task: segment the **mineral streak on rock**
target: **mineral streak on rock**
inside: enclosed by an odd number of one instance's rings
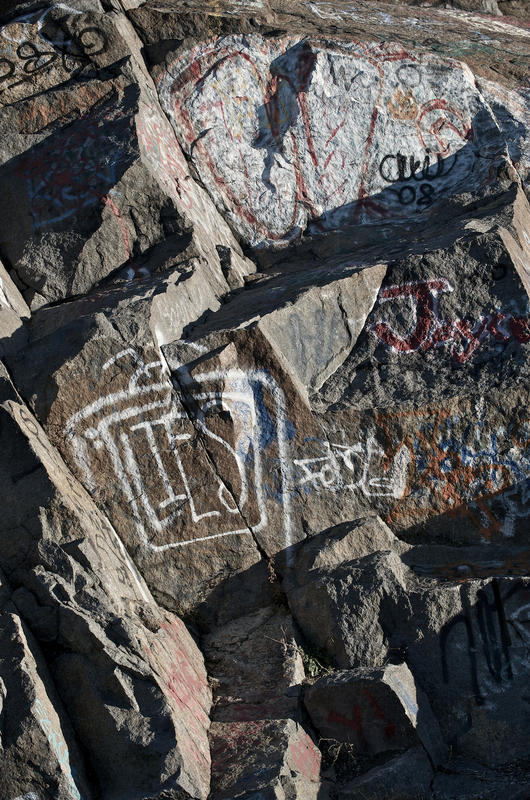
[[[0,5],[0,800],[459,800],[528,799],[530,631],[530,455],[529,388],[530,207],[529,22],[525,4],[515,0],[380,3],[368,0],[41,0]]]

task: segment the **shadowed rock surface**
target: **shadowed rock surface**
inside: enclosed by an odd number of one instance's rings
[[[66,0],[0,4],[0,800],[527,800],[530,781],[530,443],[529,398],[530,196],[530,24],[526,4],[517,0],[379,3],[371,0]]]

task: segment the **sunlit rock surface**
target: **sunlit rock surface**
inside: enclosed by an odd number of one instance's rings
[[[0,800],[292,800],[528,798],[530,633],[530,449],[529,394],[530,198],[529,23],[525,4],[514,0],[456,0],[450,3],[344,1],[47,0],[0,5],[0,437],[2,446],[0,552]]]

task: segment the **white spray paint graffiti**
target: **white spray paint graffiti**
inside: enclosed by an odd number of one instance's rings
[[[127,501],[141,540],[146,547],[158,552],[204,540],[249,533],[249,526],[255,532],[262,530],[269,524],[263,485],[263,470],[261,446],[262,426],[261,413],[256,400],[256,389],[269,395],[275,416],[274,425],[280,464],[279,468],[283,499],[286,546],[290,545],[290,527],[285,399],[282,390],[265,371],[236,369],[193,376],[194,426],[228,461],[238,480],[238,485],[228,487],[224,479],[209,469],[208,480],[217,480],[217,488],[199,498],[190,478],[190,469],[183,451],[191,446],[194,435],[188,412],[176,394],[160,360],[144,363],[132,349],[117,354],[103,365],[104,372],[122,359],[133,359],[135,369],[126,389],[101,397],[70,417],[66,425],[66,435],[87,487],[92,493],[98,489],[101,476],[95,472],[92,463],[93,452],[103,451]],[[168,538],[185,509],[191,525],[207,523],[213,530],[210,534],[156,544],[152,539],[161,534]],[[220,413],[229,416],[233,439],[232,445],[208,427],[208,417]],[[213,384],[224,388],[198,391],[196,386]],[[205,492],[204,481],[199,488]]]
[[[12,308],[6,296],[2,279],[0,277],[0,303],[8,308]]]
[[[365,441],[349,445],[321,442],[326,455],[321,457],[300,459],[294,459],[293,464],[302,470],[298,483],[301,488],[307,487],[315,490],[344,491],[342,490],[361,491],[366,497],[387,496],[399,499],[403,496],[407,488],[408,470],[411,459],[408,448],[403,446],[398,449],[388,470],[381,475],[370,477],[374,462],[384,460],[385,452],[370,434]]]

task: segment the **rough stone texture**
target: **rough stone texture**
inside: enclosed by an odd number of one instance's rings
[[[207,797],[209,781],[208,738],[210,695],[201,654],[180,619],[157,607],[113,528],[68,469],[37,422],[4,379],[6,398],[1,407],[2,450],[8,463],[16,458],[18,472],[2,475],[2,503],[5,510],[1,521],[0,566],[12,576],[13,602],[37,638],[46,644],[49,664],[58,693],[97,775],[97,790],[103,798],[153,798],[165,790],[188,793],[182,796]],[[43,726],[51,738],[58,712],[51,710],[45,687],[46,679],[37,676],[24,713],[29,714],[41,694]],[[56,747],[64,782],[69,777],[67,747],[59,738]],[[57,784],[59,777],[47,769],[41,779],[46,789]],[[30,652],[19,659],[29,661],[31,652],[18,622],[20,646]],[[16,727],[8,736],[25,748]],[[73,790],[59,783],[60,798]],[[35,758],[49,760],[51,756],[36,749]],[[9,775],[9,762],[2,760],[2,774]],[[19,667],[39,674],[38,665]],[[32,779],[27,771],[17,781]]]
[[[323,738],[352,743],[359,754],[374,755],[387,751],[403,751],[420,742],[435,764],[443,763],[447,758],[447,752],[442,740],[437,721],[433,715],[426,697],[416,687],[413,676],[405,664],[389,664],[378,670],[361,669],[354,671],[343,671],[321,678],[305,692],[304,703],[315,726]]]
[[[528,793],[528,785],[526,777],[516,761],[500,773],[494,771],[477,762],[455,760],[451,767],[435,777],[433,783],[433,797],[437,800],[479,800],[485,796],[494,800],[501,800],[508,797],[518,800],[524,800]]]
[[[8,349],[20,347],[26,340],[27,334],[23,328],[22,321],[30,316],[30,311],[20,292],[0,261],[0,355],[3,356]]]
[[[0,619],[0,662],[2,738],[2,790],[5,796],[14,796],[30,786],[39,792],[51,793],[60,800],[70,798],[93,797],[86,781],[83,761],[69,721],[59,700],[44,660],[35,641],[13,608],[8,606],[2,612]]]
[[[527,702],[528,638],[528,578],[495,578],[437,585],[430,581],[410,598],[414,611],[415,641],[407,645],[408,636],[403,629],[401,646],[405,646],[407,662],[419,683],[427,694],[447,742],[456,746],[458,751],[473,759],[483,759],[490,767],[501,766],[517,760],[524,762],[529,758],[528,740],[520,737],[520,732],[527,728],[530,716]]]
[[[180,142],[218,205],[248,242],[257,247],[293,239],[303,230],[310,232],[341,229],[351,223],[411,217],[425,212],[441,196],[486,189],[487,175],[502,144],[492,114],[482,102],[470,72],[456,64],[446,65],[436,57],[404,52],[402,46],[387,45],[384,49],[351,43],[325,45],[310,39],[267,40],[248,35],[221,37],[213,44],[179,54],[156,85],[163,107],[172,122]],[[442,133],[438,123],[441,108],[447,120]],[[216,109],[216,97],[222,97],[222,118]],[[388,114],[378,115],[377,107],[388,108]],[[398,142],[402,155],[394,151]]]
[[[27,0],[0,4],[0,596],[1,800],[82,797],[91,800],[430,798],[523,797],[530,780],[528,731],[530,446],[529,405],[530,190],[529,27],[526,5],[518,0],[415,0],[386,4],[370,0]],[[388,748],[382,719],[399,731],[398,744]]]
[[[172,130],[159,107],[144,63],[139,61],[140,45],[130,24],[109,14],[82,13],[59,4],[10,22],[1,30],[0,49],[5,78],[0,101],[0,129],[2,136],[0,179],[0,214],[11,223],[0,228],[0,247],[2,254],[28,288],[51,301],[85,293],[120,268],[126,276],[145,275],[197,255],[208,259],[223,277],[217,246],[226,250],[227,268],[236,285],[252,268],[204,192],[193,181]]]
[[[356,526],[345,535],[342,527],[330,534],[337,543],[336,547],[330,546],[331,558],[317,559],[317,565],[301,576],[303,583],[297,586],[297,580],[287,579],[286,586],[290,605],[296,619],[312,642],[329,653],[337,667],[381,667],[386,659],[393,631],[400,627],[400,618],[410,616],[411,607],[407,597],[407,579],[409,571],[396,553],[379,547],[382,539],[383,547],[394,537],[388,529],[381,534],[379,529],[385,527],[379,520],[371,518],[366,525]],[[359,527],[374,531],[376,536],[364,539],[365,549],[361,549],[363,540],[355,541],[355,534]],[[339,563],[334,562],[334,555],[341,557]],[[314,549],[311,539],[308,546]],[[353,551],[348,552],[351,542]]]
[[[429,796],[433,774],[430,762],[424,751],[420,748],[412,748],[405,753],[395,757],[387,762],[383,766],[374,768],[361,777],[355,779],[339,788],[338,799],[343,800],[378,800],[383,797],[387,800],[407,800],[414,797]]]
[[[223,800],[234,797],[258,798],[262,797],[268,800],[287,800],[294,797],[303,800],[316,800],[319,791],[320,753],[304,729],[292,720],[284,720],[237,722],[214,722],[211,727],[212,763],[212,799]]]
[[[203,639],[202,646],[209,674],[215,685],[213,717],[217,721],[244,721],[257,719],[297,717],[298,689],[305,676],[297,634],[290,614],[269,607],[234,621],[217,629]]]
[[[348,554],[347,545],[357,529],[362,534],[363,524],[345,533],[343,526],[327,534],[333,543],[323,550],[322,565],[311,568],[311,553],[316,551],[315,538],[300,547],[308,550],[308,558],[300,557],[300,563],[309,567],[301,586],[296,571],[284,581],[292,611],[303,632],[317,648],[323,649],[339,668],[381,667],[388,659],[405,660],[418,686],[425,693],[439,722],[445,741],[474,760],[487,753],[487,764],[501,766],[513,759],[528,759],[528,742],[522,733],[529,719],[526,695],[528,660],[528,579],[524,577],[485,577],[513,570],[525,572],[526,551],[514,552],[513,566],[503,560],[503,550],[490,547],[463,548],[426,545],[409,548],[378,549],[389,546],[389,534],[364,540],[360,539],[355,552]],[[333,565],[333,556],[326,558],[326,550],[340,554],[341,565]],[[368,520],[363,527],[374,530],[376,520]]]

